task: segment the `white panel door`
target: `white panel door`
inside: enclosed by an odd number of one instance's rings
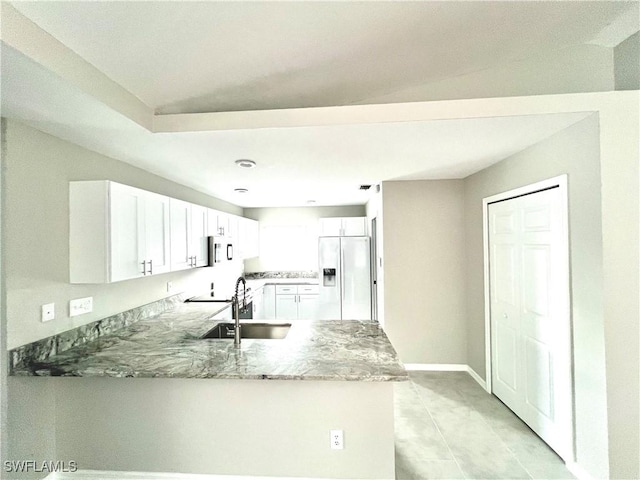
[[[572,396],[571,353],[568,284],[567,230],[564,224],[563,201],[559,187],[495,203],[489,205],[489,247],[491,311],[492,377],[494,393],[532,428],[538,435],[564,458],[571,457],[571,412]]]

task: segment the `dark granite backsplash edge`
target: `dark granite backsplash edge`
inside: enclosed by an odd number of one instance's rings
[[[175,304],[184,302],[183,294],[177,294],[92,322],[60,333],[13,349],[9,353],[9,367],[12,375],[17,366],[30,364],[44,361],[73,347],[81,345],[126,327],[138,321],[161,313],[172,308]]]
[[[251,280],[255,279],[278,278],[318,278],[318,272],[313,270],[311,271],[276,271],[254,272],[248,272],[244,275],[246,279]]]

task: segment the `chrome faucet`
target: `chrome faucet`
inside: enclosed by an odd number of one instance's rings
[[[234,346],[239,347],[241,342],[240,308],[240,304],[238,296],[238,292],[240,283],[244,284],[243,285],[242,306],[242,310],[246,312],[246,282],[245,277],[241,276],[236,280],[235,290],[235,294],[232,299],[232,303],[233,313],[235,323],[234,336]]]

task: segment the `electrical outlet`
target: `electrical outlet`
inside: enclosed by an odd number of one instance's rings
[[[166,289],[167,287],[167,292],[170,293],[173,291],[173,283],[171,282],[167,282]]]
[[[48,304],[42,305],[42,310],[41,321],[44,322],[54,320],[55,316],[55,305],[54,303],[50,303]]]
[[[331,430],[330,433],[331,449],[344,449],[344,440],[343,431],[341,430]]]
[[[84,297],[86,298],[75,299],[70,301],[69,308],[69,316],[72,317],[92,312],[93,308],[93,297]]]

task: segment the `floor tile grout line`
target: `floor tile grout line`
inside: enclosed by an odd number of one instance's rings
[[[464,478],[470,480],[466,473],[461,466],[457,458],[443,434],[441,430],[430,411],[428,407],[425,403],[422,397],[417,390],[415,384],[413,380],[411,380],[412,389],[417,396],[421,404],[426,411],[433,424],[452,457],[460,472]]]
[[[509,453],[514,460],[521,466],[525,473],[529,476],[531,480],[535,480],[534,477],[528,469],[523,465],[518,456],[509,446],[509,445],[503,438],[500,434],[494,427],[485,417],[485,416],[474,407],[474,409],[479,415],[483,423],[487,426],[490,431],[494,433],[501,443]],[[466,401],[469,400],[468,396],[462,393]],[[485,393],[490,396],[494,395],[486,392]],[[473,379],[469,373],[469,378]]]

